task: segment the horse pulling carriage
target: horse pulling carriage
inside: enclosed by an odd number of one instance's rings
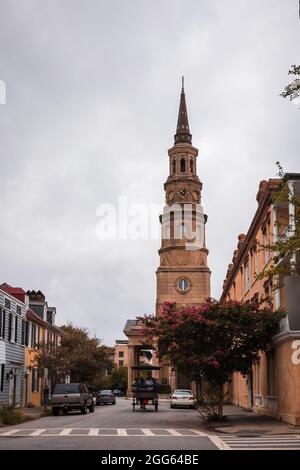
[[[159,404],[158,395],[158,385],[154,381],[152,385],[146,383],[142,385],[138,384],[132,385],[133,400],[132,403],[133,412],[135,411],[135,407],[139,405],[141,410],[145,410],[147,405],[153,405],[155,410],[157,413]],[[142,366],[133,366],[131,369],[141,371],[148,371],[159,370],[160,368],[159,366],[146,365]]]

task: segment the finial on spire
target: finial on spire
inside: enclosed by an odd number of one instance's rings
[[[178,117],[177,128],[175,136],[174,135],[175,144],[180,142],[185,143],[191,143],[192,139],[192,135],[190,133],[188,120],[186,102],[185,98],[184,83],[184,76],[182,76],[182,85],[180,101],[179,112]]]

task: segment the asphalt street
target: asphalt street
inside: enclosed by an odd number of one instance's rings
[[[186,409],[170,409],[168,401],[161,402],[157,414],[152,406],[145,410],[137,409],[132,413],[131,400],[118,399],[116,405],[97,406],[95,412],[82,415],[77,412],[70,413],[66,416],[62,415],[56,417],[50,416],[15,426],[11,426],[0,429],[0,449],[6,449],[10,450],[17,449],[58,449],[137,450],[200,450],[205,449],[218,450],[217,446],[201,425],[200,417],[197,411]]]
[[[51,416],[39,419],[15,426],[8,426],[0,428],[0,450],[101,450],[105,451],[122,450],[232,450],[252,450],[256,449],[273,450],[300,450],[300,434],[270,435],[233,435],[221,433],[215,434],[209,433],[202,423],[198,411],[186,409],[170,409],[168,401],[161,401],[158,413],[151,407],[145,411],[137,409],[133,414],[130,400],[118,399],[116,405],[97,406],[95,412],[84,415],[74,412],[67,415]]]

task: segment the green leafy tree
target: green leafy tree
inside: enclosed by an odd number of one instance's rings
[[[124,392],[125,393],[127,389],[128,379],[128,368],[125,366],[118,366],[120,367],[115,367],[112,371],[110,375],[111,387],[113,389],[118,389]]]
[[[221,418],[223,411],[223,386],[230,378],[233,372],[239,372],[245,375],[250,371],[253,363],[259,359],[260,351],[266,351],[270,347],[271,339],[278,330],[279,322],[285,314],[281,312],[273,312],[270,306],[264,306],[254,303],[247,303],[231,302],[221,303],[210,299],[208,302],[199,307],[177,308],[175,303],[165,301],[160,316],[147,316],[141,317],[145,325],[144,333],[157,347],[159,357],[168,359],[182,371],[188,377],[196,382],[206,381],[215,389],[219,389],[218,400],[218,414]]]
[[[90,338],[87,330],[75,327],[71,325],[67,325],[60,328],[66,333],[62,338],[60,346],[55,348],[48,344],[42,344],[36,355],[37,364],[40,369],[48,368],[48,374],[53,385],[56,383],[63,382],[68,374],[72,382],[82,382],[87,384],[91,389],[95,389],[106,374],[107,369],[112,368],[112,350],[106,346],[101,344],[97,338]]]
[[[300,95],[300,65],[295,65],[294,63],[289,71],[289,75],[293,75],[294,79],[290,84],[286,86],[284,90],[281,94],[282,97],[285,98],[289,97],[291,101],[297,101],[298,102]],[[300,17],[300,0],[299,0],[298,7],[299,15],[299,19]]]
[[[293,75],[294,79],[293,80],[290,84],[285,87],[284,91],[279,95],[286,99],[288,96],[291,101],[298,99],[300,95],[300,65],[292,65],[288,73],[289,75]]]
[[[299,257],[300,249],[300,195],[296,193],[289,183],[288,178],[284,172],[282,166],[277,161],[278,175],[281,180],[277,190],[275,190],[272,196],[272,203],[275,205],[284,205],[293,207],[293,213],[289,214],[287,225],[283,233],[273,243],[264,245],[260,244],[261,250],[268,250],[271,255],[271,261],[269,267],[258,274],[257,278],[261,279],[265,277],[269,277],[276,278],[278,282],[274,282],[274,290],[280,287],[284,276],[296,273],[300,274],[300,261]]]

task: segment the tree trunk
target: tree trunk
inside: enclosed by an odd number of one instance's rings
[[[219,418],[223,418],[223,385],[224,384],[220,385],[219,393],[218,408],[218,416]]]
[[[196,388],[196,395],[197,403],[199,404],[201,397],[201,385],[199,381],[198,380],[195,382]]]

